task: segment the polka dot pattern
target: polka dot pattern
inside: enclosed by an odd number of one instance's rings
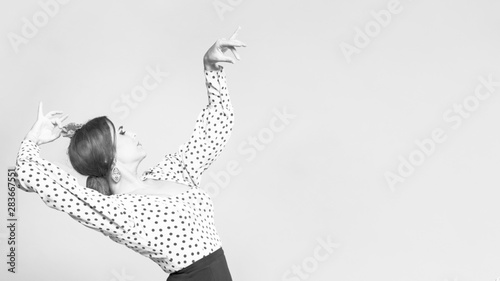
[[[208,104],[197,117],[195,129],[188,142],[180,146],[177,152],[166,155],[160,163],[144,172],[141,177],[142,180],[150,179],[172,181],[188,185],[191,189],[172,197],[136,194],[122,194],[107,196],[78,184],[75,178],[48,161],[40,157],[40,147],[30,140],[23,140],[18,155],[16,169],[21,189],[28,192],[36,192],[47,206],[66,213],[83,225],[100,232],[114,241],[123,245],[154,261],[167,273],[175,272],[210,254],[222,246],[220,239],[215,227],[213,203],[208,194],[199,187],[201,175],[221,153],[231,134],[234,119],[233,110],[227,90],[225,73],[222,67],[219,71],[205,71],[205,77],[208,94]]]

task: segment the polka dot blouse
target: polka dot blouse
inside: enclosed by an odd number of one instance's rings
[[[40,149],[32,140],[23,140],[18,154],[16,169],[21,189],[28,192],[36,192],[47,206],[66,213],[83,225],[98,231],[116,242],[124,245],[157,263],[165,272],[169,273],[177,271],[208,255],[221,247],[221,242],[214,223],[213,202],[206,192],[199,187],[201,175],[221,153],[232,132],[233,120],[233,110],[227,90],[225,73],[222,67],[217,71],[205,71],[205,77],[208,94],[208,105],[199,113],[194,130],[189,141],[180,146],[177,152],[166,155],[162,161],[142,174],[142,180],[150,179],[172,181],[187,185],[191,188],[176,196],[169,197],[138,194],[122,194],[107,196],[78,184],[75,178],[50,162],[40,157]]]

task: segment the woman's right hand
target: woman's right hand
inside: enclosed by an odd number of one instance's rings
[[[63,116],[61,111],[52,111],[44,115],[42,102],[40,102],[38,110],[38,117],[35,123],[31,129],[26,136],[25,139],[29,139],[33,141],[39,145],[51,142],[60,137],[62,130],[62,123],[69,115]]]
[[[217,63],[225,62],[230,63],[234,63],[234,60],[230,57],[224,54],[227,50],[231,50],[231,51],[238,61],[240,58],[236,51],[236,47],[246,47],[246,44],[240,41],[235,39],[238,34],[240,27],[238,27],[231,37],[228,39],[223,38],[216,41],[209,49],[204,56],[203,59],[205,70],[210,71],[215,70],[219,70]]]

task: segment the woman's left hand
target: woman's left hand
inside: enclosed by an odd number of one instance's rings
[[[35,123],[27,135],[25,139],[29,139],[35,142],[39,145],[51,142],[60,137],[62,129],[62,123],[69,115],[63,116],[61,111],[52,111],[44,115],[42,102],[40,102],[38,110],[38,117]]]
[[[205,54],[203,59],[205,67],[205,70],[218,70],[219,66],[216,64],[220,62],[225,62],[234,63],[234,60],[230,57],[223,54],[229,49],[231,50],[236,59],[240,60],[240,58],[236,51],[236,47],[247,47],[244,43],[240,41],[235,39],[238,33],[241,28],[239,26],[238,28],[229,39],[222,38],[216,41]]]

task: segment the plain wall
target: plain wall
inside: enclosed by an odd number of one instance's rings
[[[211,0],[201,1],[120,1],[72,0],[60,5],[30,39],[22,35],[22,28],[36,16],[42,21],[46,0],[8,1],[0,3],[1,166],[3,187],[7,186],[7,167],[14,166],[19,144],[35,121],[38,102],[43,100],[45,111],[60,110],[71,115],[67,121],[82,122],[103,114],[137,134],[148,154],[141,167],[144,171],[189,139],[198,113],[207,103],[202,61],[203,54],[218,38],[229,37],[238,26],[242,27],[238,38],[249,46],[238,50],[242,60],[225,67],[236,119],[232,137],[221,156],[205,173],[201,185],[213,195],[216,223],[234,280],[445,281],[493,281],[500,276],[500,170],[500,85],[492,84],[489,97],[480,79],[500,81],[500,2],[491,0],[311,1],[284,0],[276,1]],[[153,262],[72,220],[69,216],[47,207],[36,194],[17,191],[17,274],[7,273],[7,188],[0,195],[0,212],[1,280],[89,280],[116,281],[165,280],[168,276]],[[169,74],[125,115],[123,98],[132,97],[132,91],[148,74],[148,67]],[[68,138],[42,146],[42,156],[76,176],[66,155]],[[26,41],[17,47],[11,41],[15,33]],[[389,173],[396,181],[392,188],[386,178]],[[78,176],[79,183],[85,184],[85,177]]]

